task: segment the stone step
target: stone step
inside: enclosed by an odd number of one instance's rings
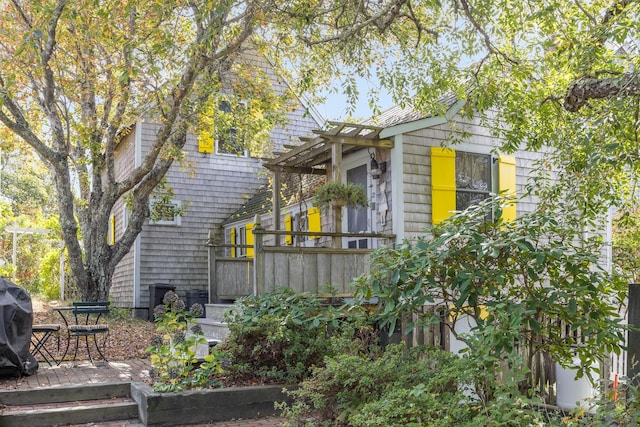
[[[232,304],[205,304],[205,318],[215,321],[220,322],[225,322],[224,313],[235,306]]]
[[[131,386],[127,383],[108,383],[104,384],[93,384],[33,389],[29,390],[9,390],[0,392],[0,402],[3,406],[1,426],[27,426],[34,427],[58,425],[74,425],[90,423],[101,423],[126,420],[134,424],[138,416],[138,405],[131,397]]]

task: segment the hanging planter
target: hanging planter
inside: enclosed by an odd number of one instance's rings
[[[362,185],[351,183],[343,183],[336,181],[328,181],[316,189],[313,195],[313,205],[318,207],[323,210],[332,207],[341,207],[345,206],[353,208],[367,207],[368,203],[366,191]]]

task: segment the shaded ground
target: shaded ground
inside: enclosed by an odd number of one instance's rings
[[[109,335],[106,347],[106,356],[108,360],[128,360],[148,357],[145,350],[150,344],[156,326],[151,322],[134,319],[130,318],[128,312],[115,309],[106,318],[106,322],[109,326]],[[67,344],[67,334],[60,314],[52,310],[52,307],[69,304],[63,302],[59,303],[55,302],[49,303],[34,299],[32,302],[34,314],[33,324],[61,324],[62,328],[59,334],[59,348],[57,336],[52,337],[47,347],[56,358],[60,358]],[[77,360],[88,360],[86,349],[81,342],[78,353]],[[70,360],[73,356],[74,343],[72,342],[65,360]],[[92,350],[92,358],[95,353],[95,349]]]

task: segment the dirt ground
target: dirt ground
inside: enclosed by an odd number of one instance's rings
[[[109,361],[126,360],[149,357],[144,350],[150,345],[156,326],[151,322],[135,319],[131,319],[128,313],[115,310],[106,317],[106,322],[109,326],[109,333],[106,344],[106,356]],[[58,359],[62,356],[67,345],[68,338],[63,319],[53,308],[59,306],[69,305],[71,303],[55,301],[48,302],[32,297],[32,307],[34,315],[33,324],[61,324],[60,333],[49,340],[47,347],[52,354]],[[81,340],[78,352],[77,360],[88,360],[88,355],[83,342]],[[64,360],[70,360],[73,356],[74,342],[71,342],[70,348]],[[104,323],[105,319],[101,319],[99,323]],[[92,349],[92,358],[96,349]]]

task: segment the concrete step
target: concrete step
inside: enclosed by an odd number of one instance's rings
[[[136,420],[138,416],[138,404],[131,398],[130,384],[124,383],[116,384],[97,384],[25,390],[5,391],[1,393],[0,402],[4,405],[0,425],[21,427],[26,426],[34,427],[58,425],[73,425],[89,423],[101,423],[126,420]]]
[[[235,306],[232,304],[205,304],[205,318],[215,321],[220,322],[225,322],[224,313]]]
[[[209,340],[214,340],[219,342],[224,340],[229,334],[229,330],[226,323],[213,320],[206,318],[197,319],[198,324],[201,326],[204,337]]]

